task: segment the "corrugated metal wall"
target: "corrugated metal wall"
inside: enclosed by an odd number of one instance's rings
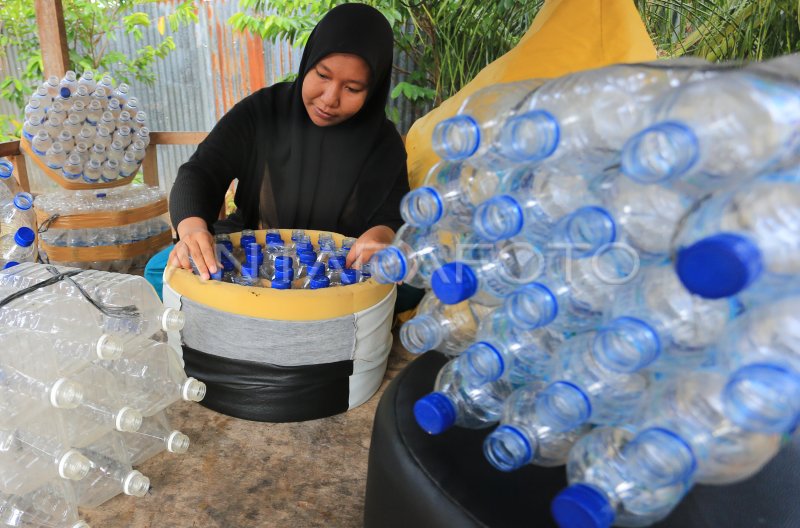
[[[151,87],[137,81],[131,82],[131,93],[136,96],[147,113],[150,129],[158,131],[209,131],[220,117],[239,100],[262,87],[269,85],[297,71],[303,48],[295,48],[285,42],[275,43],[261,40],[248,34],[234,33],[226,20],[239,10],[238,0],[198,1],[198,24],[184,27],[173,33],[165,23],[165,35],[172,35],[177,47],[164,59],[155,62],[156,83]],[[158,32],[158,20],[174,11],[177,0],[165,0],[154,4],[143,4],[138,8],[151,16],[152,26],[143,30],[143,38],[139,40],[120,32],[110,44],[111,48],[131,56],[144,45],[157,45],[163,37]],[[194,150],[194,146],[160,146],[158,151],[161,188],[170,189],[178,169]],[[401,118],[398,128],[404,134],[415,118],[412,106],[405,101],[392,101],[391,105],[399,110]],[[18,71],[19,66],[11,49],[8,56],[0,59],[0,71]],[[0,113],[15,113],[13,106],[0,99]],[[409,67],[408,60],[398,56],[397,64],[405,69]],[[395,73],[393,82],[399,82],[403,77]]]

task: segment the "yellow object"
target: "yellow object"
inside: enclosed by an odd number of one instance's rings
[[[577,71],[605,66],[611,64],[656,60],[656,51],[632,0],[546,0],[529,29],[515,48],[490,64],[456,94],[413,124],[406,139],[410,188],[419,187],[430,168],[440,160],[431,148],[432,131],[437,123],[456,114],[465,98],[484,87],[495,84],[537,78],[553,78]]]
[[[250,287],[202,279],[189,271],[169,266],[165,272],[165,280],[172,289],[182,296],[220,311],[256,318],[289,321],[306,321],[330,319],[344,316],[370,308],[387,297],[395,285],[378,284],[374,279],[344,287],[325,288],[316,290],[277,290],[269,288]],[[255,231],[257,243],[265,244],[266,230]],[[237,247],[241,234],[230,234],[231,242]],[[305,230],[312,240],[317,240],[319,231]],[[343,235],[331,233],[337,245],[341,245]],[[287,241],[291,236],[291,230],[281,230],[281,236]]]

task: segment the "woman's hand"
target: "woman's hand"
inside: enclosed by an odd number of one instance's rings
[[[350,268],[356,265],[360,265],[369,261],[373,254],[382,249],[391,243],[395,235],[394,231],[388,227],[380,225],[369,229],[361,235],[353,245],[348,254],[346,260],[346,267]]]
[[[209,231],[206,223],[201,217],[188,217],[179,223],[176,229],[180,239],[176,244],[169,256],[168,264],[186,269],[191,269],[190,256],[202,279],[210,279],[210,273],[215,273],[220,266],[216,259],[215,242],[214,236]]]

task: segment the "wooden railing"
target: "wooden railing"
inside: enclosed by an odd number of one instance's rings
[[[157,145],[197,145],[207,136],[208,132],[181,132],[166,131],[162,132],[150,132],[150,142],[146,150],[146,154],[142,164],[144,183],[153,186],[159,186],[157,150]],[[10,142],[0,143],[0,157],[9,157],[16,168],[14,172],[21,188],[26,191],[31,191],[23,153],[21,152],[19,140]]]

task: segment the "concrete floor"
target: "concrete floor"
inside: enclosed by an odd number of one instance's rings
[[[183,455],[163,453],[145,462],[138,469],[150,478],[152,488],[148,497],[136,498],[120,495],[95,510],[82,510],[82,517],[94,528],[182,528],[317,527],[345,528],[362,526],[368,455],[373,419],[378,401],[388,383],[414,357],[402,347],[396,333],[384,382],[378,392],[365,404],[342,415],[300,423],[272,424],[246,421],[222,415],[196,404],[181,402],[168,409],[172,426],[188,435],[191,441],[189,452]]]

